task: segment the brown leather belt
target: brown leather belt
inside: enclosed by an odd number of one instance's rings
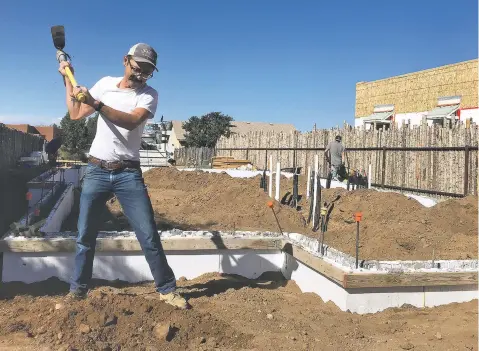
[[[88,157],[88,162],[97,165],[102,168],[109,170],[116,170],[128,168],[135,168],[140,169],[140,162],[138,161],[127,160],[117,161],[108,161],[102,160],[92,156]]]

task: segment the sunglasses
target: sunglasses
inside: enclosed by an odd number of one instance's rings
[[[139,66],[135,66],[131,64],[131,60],[129,57],[128,62],[128,63],[132,70],[134,74],[138,75],[144,78],[145,79],[149,79],[153,77],[153,71],[151,72],[143,72]]]

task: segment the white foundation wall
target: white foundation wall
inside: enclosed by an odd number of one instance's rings
[[[285,252],[286,257],[286,263],[282,270],[284,276],[289,279],[294,280],[298,285],[302,292],[312,292],[321,297],[324,302],[332,301],[336,305],[343,311],[349,311],[353,313],[364,314],[379,312],[392,307],[400,307],[407,304],[420,308],[437,306],[452,303],[467,302],[478,298],[478,293],[477,286],[473,285],[464,286],[418,287],[370,288],[350,289],[344,289],[337,284],[296,259]]]
[[[49,216],[48,216],[44,225],[40,230],[43,232],[60,232],[61,228],[63,222],[68,216],[71,212],[74,202],[74,194],[73,192],[74,188],[74,184],[70,184],[65,190],[50,212]]]
[[[471,285],[466,285],[459,287],[455,287],[454,294],[450,293],[450,288],[446,287],[424,287],[424,307],[432,307],[451,303],[466,302],[479,298],[477,286]]]
[[[254,280],[266,272],[282,272],[286,279],[295,281],[302,291],[315,293],[325,302],[331,301],[341,310],[360,314],[375,313],[391,307],[400,307],[406,303],[419,308],[438,306],[445,304],[471,301],[478,298],[477,286],[466,286],[370,288],[358,289],[346,289],[288,254],[272,250],[265,251],[249,250],[204,250],[200,253],[184,252],[167,252],[168,261],[177,278],[182,277],[193,279],[203,274],[215,272],[240,275]],[[30,283],[42,281],[52,277],[68,282],[74,269],[74,253],[70,252],[41,254],[42,253],[18,253],[4,252],[3,259],[2,282],[19,282]],[[142,253],[112,252],[96,252],[93,270],[93,278],[108,280],[121,280],[133,283],[153,280],[149,267]]]
[[[183,276],[188,279],[192,279],[206,273],[216,272],[230,274],[236,274],[252,279],[258,278],[261,274],[271,271],[280,271],[284,257],[280,251],[275,252],[267,251],[260,253],[244,250],[214,250],[210,254],[173,253],[167,253],[167,259],[177,278]],[[74,268],[74,252],[52,253],[46,255],[34,253],[11,253],[5,252],[3,260],[2,282],[9,282],[19,281],[26,283],[30,283],[42,281],[52,277],[68,282]],[[94,259],[93,278],[109,280],[122,280],[133,283],[153,280],[150,269],[142,252],[129,254],[124,252],[97,252]]]
[[[285,278],[289,280],[295,281],[303,293],[310,292],[317,294],[325,303],[331,301],[343,311],[347,311],[347,297],[348,293],[340,286],[326,277],[307,266],[290,255],[284,252],[284,264],[281,271]]]

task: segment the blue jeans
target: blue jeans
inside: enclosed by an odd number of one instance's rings
[[[76,242],[76,252],[74,273],[71,282],[70,291],[80,293],[86,293],[88,289],[88,284],[92,277],[93,263],[97,236],[100,224],[101,214],[110,193],[114,193],[119,201],[124,213],[135,233],[149,266],[155,282],[156,290],[161,293],[168,293],[176,289],[176,279],[172,270],[168,263],[163,249],[154,218],[153,210],[140,169],[126,169],[115,171],[110,171],[89,163],[85,173],[80,200],[80,210],[78,222],[78,236]]]

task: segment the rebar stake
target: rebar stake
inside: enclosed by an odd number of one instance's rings
[[[267,204],[267,206],[271,208],[275,218],[281,234],[284,235],[282,230],[278,219],[273,207],[274,205],[273,201],[269,201]]]
[[[321,233],[320,248],[320,252],[323,257],[324,255],[324,238],[326,223],[327,208],[323,206],[320,211],[321,217]]]
[[[362,213],[360,212],[356,212],[355,215],[355,220],[357,224],[356,239],[356,260],[355,264],[356,266],[356,270],[358,267],[359,247],[359,234],[360,222],[362,218]]]

